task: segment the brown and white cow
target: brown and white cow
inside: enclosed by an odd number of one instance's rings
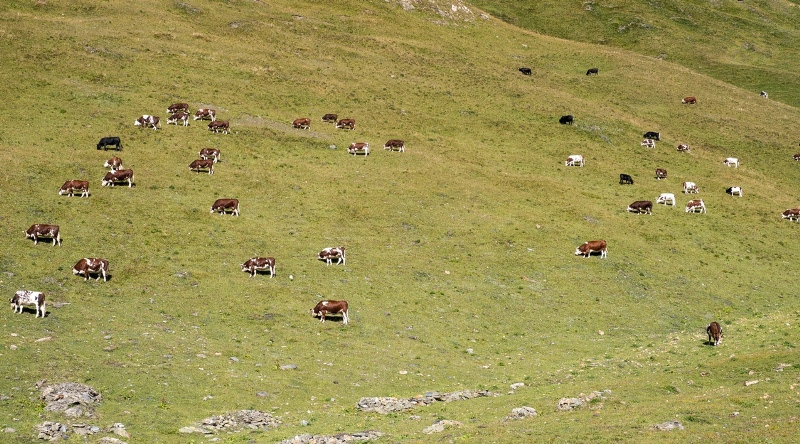
[[[210,213],[218,212],[221,214],[225,214],[229,209],[232,213],[232,216],[239,216],[239,203],[238,199],[232,199],[225,198],[221,199],[217,199],[211,207]]]
[[[242,271],[250,273],[250,277],[254,277],[257,273],[258,270],[264,270],[269,271],[271,279],[275,277],[275,259],[272,257],[253,257],[241,265]]]
[[[655,140],[653,139],[645,139],[641,142],[640,146],[645,146],[649,148],[655,148]]]
[[[338,118],[338,114],[334,114],[328,113],[323,116],[322,119],[323,122],[334,123],[336,122]]]
[[[398,152],[404,152],[405,148],[403,140],[393,139],[391,139],[386,142],[384,146],[384,150],[387,150],[394,151],[396,148]]]
[[[332,260],[337,259],[337,264],[342,264],[346,265],[346,252],[345,247],[341,246],[339,247],[328,247],[323,249],[318,255],[318,260],[325,260],[328,266],[332,264]]]
[[[213,121],[208,124],[208,129],[215,133],[221,132],[225,134],[229,134],[229,121],[223,121]]]
[[[576,248],[575,255],[582,255],[586,258],[590,257],[591,253],[596,252],[601,252],[601,258],[607,258],[607,244],[605,240],[594,240],[585,242]]]
[[[739,163],[739,159],[730,157],[725,159],[723,162],[726,166],[733,166],[738,169]]]
[[[209,148],[204,148],[200,150],[199,155],[201,159],[206,159],[213,158],[214,163],[216,163],[220,160],[221,154],[219,149]]]
[[[107,186],[114,187],[116,183],[121,182],[127,182],[130,189],[134,182],[134,172],[130,169],[126,170],[113,170],[107,173],[102,181],[102,186]]]
[[[332,300],[323,300],[316,304],[314,308],[310,310],[312,317],[319,317],[324,323],[326,315],[332,315],[341,314],[343,319],[343,325],[347,325],[349,321],[349,313],[348,315],[349,307],[347,301],[341,300],[342,301]]]
[[[31,238],[34,240],[34,245],[38,244],[39,238],[51,238],[54,247],[57,243],[60,247],[62,242],[60,235],[60,229],[58,225],[40,224],[34,224],[25,231],[24,232],[26,239]]]
[[[683,182],[682,187],[683,185],[683,190],[684,194],[695,193],[695,194],[699,193],[699,189],[695,183],[693,182]]]
[[[700,213],[706,213],[706,208],[704,203],[702,199],[697,200],[692,200],[687,203],[685,209],[686,213],[692,212],[693,213],[699,212]]]
[[[789,209],[785,210],[782,214],[782,219],[795,220],[796,222],[800,222],[800,208],[796,208],[794,209]]]
[[[569,155],[565,162],[565,166],[578,166],[583,167],[584,165],[584,159],[582,155],[581,155],[575,154],[577,155]]]
[[[722,337],[722,329],[719,323],[715,321],[710,323],[706,330],[708,337],[708,341],[712,346],[717,346],[721,343]]]
[[[292,123],[293,128],[303,129],[307,129],[310,130],[310,122],[311,122],[310,118],[297,118],[299,119],[295,119]]]
[[[83,258],[75,264],[72,271],[74,275],[83,275],[87,282],[91,274],[97,275],[96,280],[99,280],[102,275],[104,282],[107,281],[108,269],[108,261],[100,258]]]
[[[793,155],[793,160],[798,161],[800,161],[800,153],[798,153]]]
[[[40,317],[44,318],[46,314],[46,308],[45,295],[41,292],[25,290],[19,290],[11,297],[10,302],[14,313],[22,313],[25,305],[33,305],[36,313],[36,317]]]
[[[193,120],[199,120],[210,119],[212,122],[216,120],[216,113],[214,109],[206,108],[201,108],[196,111],[194,115]]]
[[[167,108],[166,112],[169,114],[173,114],[181,112],[188,113],[189,105],[186,103],[174,103]]]
[[[370,151],[369,143],[363,142],[352,142],[348,148],[348,153],[355,155],[362,152],[365,156],[369,156],[369,149]]]
[[[675,195],[672,193],[661,193],[658,198],[657,197],[656,203],[662,203],[665,205],[670,205],[674,207],[676,203]]]
[[[111,171],[115,171],[121,169],[122,167],[122,159],[118,157],[113,157],[109,159],[104,163],[104,167],[110,168]]]
[[[659,180],[668,178],[667,177],[667,171],[666,169],[658,168],[655,171],[655,177]]]
[[[686,144],[681,144],[677,147],[677,151],[680,152],[688,152],[690,149],[688,145]]]
[[[197,159],[192,162],[189,166],[190,170],[193,170],[199,173],[201,169],[207,169],[209,175],[214,174],[214,160],[210,159]]]
[[[683,104],[696,104],[697,102],[697,101],[696,97],[692,96],[688,96],[688,97],[683,98],[682,101]]]
[[[336,128],[354,130],[355,128],[355,120],[353,119],[341,119],[336,122]]]
[[[148,115],[143,115],[137,119],[134,123],[135,126],[150,127],[156,130],[158,129],[160,118],[156,116]]]
[[[652,209],[653,205],[652,201],[635,201],[628,206],[627,211],[630,212],[634,212],[637,214],[642,214],[640,213],[648,214],[652,215]]]
[[[189,120],[188,122],[189,114],[187,113],[182,112],[176,113],[171,115],[168,119],[168,124],[174,124],[177,126],[179,122],[182,122],[182,126],[187,127],[189,124]]]
[[[81,192],[80,197],[89,197],[89,182],[82,180],[68,180],[60,187],[58,194],[61,195],[67,194],[70,197],[77,192]]]

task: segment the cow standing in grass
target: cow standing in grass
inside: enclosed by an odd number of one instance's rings
[[[349,309],[347,301],[341,300],[342,301],[330,300],[322,300],[314,308],[310,310],[312,317],[320,317],[321,322],[325,322],[325,316],[330,315],[341,314],[343,319],[343,325],[347,325],[349,321],[349,315],[348,313]]]
[[[706,330],[708,336],[708,340],[713,346],[717,346],[721,343],[722,335],[722,329],[719,323],[715,321],[710,323]]]
[[[22,313],[25,305],[33,305],[36,313],[36,317],[40,317],[44,318],[46,314],[46,308],[45,295],[41,292],[25,290],[18,290],[10,300],[11,306],[14,313]]]

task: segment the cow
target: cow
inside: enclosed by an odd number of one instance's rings
[[[347,325],[349,321],[348,306],[347,301],[341,300],[342,301],[330,300],[323,300],[316,304],[314,308],[310,310],[312,317],[320,317],[321,322],[325,322],[325,315],[332,315],[341,314],[343,319],[343,325]]]
[[[241,265],[242,271],[250,273],[250,277],[254,277],[257,273],[258,270],[265,270],[269,271],[271,278],[274,278],[275,272],[275,259],[272,257],[253,257]]]
[[[214,164],[214,160],[210,159],[197,159],[192,162],[189,166],[190,170],[193,170],[199,173],[201,169],[207,169],[209,175],[214,174],[214,170],[213,168]]]
[[[355,128],[355,120],[353,119],[341,119],[336,122],[335,127],[337,128],[354,130]]]
[[[109,159],[104,163],[104,167],[108,168],[112,171],[114,171],[118,170],[122,168],[122,159],[118,157],[113,157]]]
[[[524,75],[532,75],[532,71],[531,68],[525,67],[521,67],[517,69]]]
[[[306,129],[310,130],[310,118],[297,118],[299,119],[295,119],[292,123],[293,128],[304,129]]]
[[[655,176],[658,180],[665,179],[668,177],[666,169],[658,168],[655,171]]]
[[[782,218],[784,219],[793,220],[793,218],[796,222],[800,222],[800,208],[796,208],[794,209],[789,209],[785,210],[782,214]]]
[[[714,346],[718,346],[721,342],[722,338],[722,329],[719,323],[715,321],[710,323],[706,330],[708,337],[708,343]]]
[[[97,145],[97,150],[102,149],[107,151],[108,146],[113,146],[116,150],[121,151],[122,149],[121,141],[119,137],[104,137],[100,139]]]
[[[323,249],[318,255],[318,259],[326,261],[327,265],[331,265],[333,259],[337,259],[337,265],[340,264],[346,265],[346,252],[345,247],[341,246],[339,247],[328,247]]]
[[[225,198],[221,199],[217,199],[211,207],[210,213],[218,212],[221,214],[225,214],[227,210],[231,210],[233,216],[239,216],[239,203],[238,199],[228,199]]]
[[[212,158],[214,163],[216,163],[221,159],[221,154],[219,149],[211,148],[204,148],[199,151],[199,157],[204,160],[207,159]]]
[[[181,112],[170,115],[167,120],[168,124],[174,124],[177,126],[179,122],[182,122],[182,126],[187,127],[189,124],[189,120],[188,122],[189,115],[188,113]]]
[[[348,148],[348,153],[353,154],[354,156],[361,152],[366,156],[369,155],[369,149],[370,151],[369,143],[363,142],[352,142]]]
[[[702,213],[706,213],[706,208],[702,199],[698,200],[692,200],[687,203],[685,209],[686,213],[692,212],[693,213],[697,212]]]
[[[384,145],[384,150],[388,150],[393,151],[396,149],[400,152],[404,152],[405,148],[403,140],[393,139],[389,139]]]
[[[800,153],[796,154],[793,155],[793,160],[798,161],[800,161]]]
[[[586,76],[588,76],[592,74],[597,75],[599,74],[599,69],[595,67],[593,68],[591,68],[586,71]]]
[[[660,141],[660,133],[658,132],[649,131],[643,134],[643,139],[653,139],[657,141]]]
[[[559,119],[559,123],[562,124],[572,125],[574,121],[574,117],[571,115],[564,115]]]
[[[656,199],[656,203],[662,203],[665,205],[670,205],[674,207],[676,203],[675,195],[672,193],[663,193]]]
[[[693,182],[683,182],[682,187],[683,185],[683,190],[684,194],[695,193],[695,194],[699,193],[699,189],[695,183]]]
[[[67,194],[71,197],[75,192],[80,191],[81,193],[80,197],[89,197],[89,182],[82,180],[68,180],[60,187],[58,194],[61,195]]]
[[[688,145],[686,144],[680,144],[679,146],[678,144],[677,151],[680,152],[688,152],[690,149]]]
[[[582,155],[569,155],[565,162],[565,166],[578,166],[583,167],[584,165],[584,159]]]
[[[733,186],[735,187],[730,187],[726,189],[726,193],[731,195],[732,196],[737,195],[740,197],[744,196],[743,195],[741,187],[737,186]]]
[[[159,125],[160,119],[159,117],[150,115],[143,115],[137,119],[134,123],[135,126],[142,126],[143,128],[147,127],[151,127],[155,130],[157,130]]]
[[[683,104],[696,104],[697,102],[697,101],[696,97],[692,96],[688,96],[688,97],[683,98],[682,101]]]
[[[186,113],[188,113],[189,105],[186,103],[174,103],[167,108],[166,112],[169,114],[173,114],[181,112]]]
[[[601,258],[607,258],[607,244],[605,240],[594,240],[585,242],[576,248],[575,255],[582,255],[586,258],[590,257],[592,252],[601,252]]]
[[[82,258],[72,269],[74,275],[83,275],[87,282],[91,274],[96,274],[97,276],[96,280],[100,280],[101,275],[105,283],[107,280],[109,262],[107,260],[99,258]]]
[[[214,109],[206,108],[201,108],[196,111],[193,117],[193,120],[204,120],[208,118],[213,122],[216,120],[216,113]]]
[[[225,134],[229,134],[229,121],[225,121],[219,120],[221,121],[213,121],[208,124],[208,129],[214,133],[221,132]]]
[[[619,177],[619,183],[620,185],[627,184],[634,184],[634,180],[633,179],[630,175],[622,173]]]
[[[645,139],[641,142],[640,146],[645,146],[649,148],[655,148],[655,140],[653,139]]]
[[[130,189],[134,182],[134,172],[130,169],[126,170],[113,170],[108,172],[105,176],[102,181],[102,186],[107,186],[114,187],[117,182],[127,182]]]
[[[630,212],[634,212],[637,214],[648,214],[652,215],[652,209],[653,205],[652,201],[635,201],[628,206],[627,211]]]
[[[768,94],[767,92],[762,90],[760,93],[760,97],[767,99],[768,99]]]
[[[60,235],[60,229],[58,225],[40,224],[34,224],[25,231],[24,232],[26,239],[31,238],[34,240],[34,245],[38,244],[39,238],[51,238],[54,246],[57,244],[61,247],[62,241]]]
[[[14,296],[11,297],[10,302],[14,313],[22,313],[25,305],[33,305],[36,313],[36,317],[40,317],[44,318],[46,314],[46,308],[45,295],[41,292],[25,290],[20,290],[15,292]]]
[[[338,116],[339,115],[335,114],[328,113],[323,116],[322,119],[323,122],[332,123],[336,123]]]
[[[724,164],[729,167],[733,166],[738,169],[739,163],[739,159],[737,158],[733,158],[729,157],[724,160],[723,163]]]

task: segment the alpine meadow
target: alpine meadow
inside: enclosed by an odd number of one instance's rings
[[[46,317],[37,317],[33,305],[0,311],[0,442],[36,442],[41,437],[73,442],[202,443],[338,442],[332,436],[369,431],[377,443],[682,442],[795,442],[800,431],[800,314],[797,242],[800,223],[782,213],[800,206],[800,91],[797,87],[800,11],[796,0],[577,1],[307,0],[6,0],[0,10],[0,191],[0,292],[8,301],[21,289],[45,294]],[[64,383],[92,388],[96,397],[66,402],[72,410],[53,409],[47,390]],[[106,162],[116,155],[133,174],[132,185],[102,186]],[[322,300],[348,301],[349,319],[329,313],[323,323],[309,312]],[[108,277],[74,275],[74,265],[86,257],[108,260]],[[33,224],[59,225],[62,245],[23,234]],[[220,150],[212,173],[188,168],[203,147]],[[209,121],[191,117],[202,107],[216,110],[216,122],[229,122],[229,133],[209,131]],[[607,242],[607,257],[576,255],[576,248],[593,239]],[[269,426],[218,419],[243,411],[275,419]],[[168,124],[167,106],[188,103],[188,126]],[[242,264],[258,256],[275,258],[274,273],[243,269]],[[89,181],[89,196],[58,194],[67,180]],[[363,410],[364,399],[409,404],[384,413]],[[217,199],[237,199],[239,214],[209,212]],[[320,261],[321,250],[345,246],[346,260]],[[328,112],[356,122],[351,130],[321,120]],[[635,201],[652,201],[652,215],[626,210]],[[723,339],[716,347],[705,328],[718,321]],[[160,116],[157,130],[133,123],[142,116]],[[103,137],[120,137],[121,150],[97,145]],[[702,199],[706,213],[685,211],[692,199]],[[655,203],[661,193],[674,193],[676,206]],[[347,152],[352,143],[369,143],[369,154]],[[403,140],[405,151],[383,149],[390,139]],[[651,148],[642,144],[645,132],[659,133]],[[695,182],[700,193],[684,194],[683,182]],[[292,127],[297,118],[310,118],[309,129]],[[582,166],[566,166],[572,155],[582,155]]]

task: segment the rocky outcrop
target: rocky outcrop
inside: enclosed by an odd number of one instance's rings
[[[215,434],[222,431],[229,432],[236,432],[246,430],[266,430],[276,427],[281,424],[279,420],[268,413],[256,410],[241,410],[214,416],[204,419],[201,423],[179,429],[179,433],[192,433]]]
[[[522,406],[524,407],[513,408],[511,414],[505,417],[504,421],[514,420],[518,420],[533,416],[537,416],[538,415],[537,411],[533,408],[528,406]]]
[[[406,399],[400,399],[392,397],[366,397],[362,398],[358,401],[356,406],[359,410],[367,412],[374,412],[385,414],[407,410],[421,406],[429,405],[435,402],[451,402],[489,396],[495,396],[495,394],[485,390],[466,390],[447,393],[429,392],[424,395]]]
[[[451,420],[440,420],[430,426],[425,428],[422,432],[426,434],[430,434],[443,432],[446,428],[455,427],[461,427],[462,423],[457,421]]]
[[[58,440],[66,440],[69,436],[67,426],[58,422],[46,421],[36,426],[36,430],[38,433],[37,438],[41,440],[55,441]]]
[[[596,398],[600,400],[605,399],[606,395],[610,394],[611,390],[604,390],[603,392],[597,391],[593,392],[588,395],[581,393],[577,398],[561,398],[558,402],[556,409],[558,411],[568,411],[589,405],[592,400]]]
[[[678,421],[668,421],[663,423],[655,425],[651,428],[654,430],[665,431],[680,430],[684,429],[683,425]]]
[[[344,444],[353,442],[374,440],[384,435],[383,433],[378,431],[363,431],[347,434],[346,433],[327,436],[320,436],[307,434],[299,435],[289,439],[280,442],[279,444]]]
[[[87,416],[90,417],[94,416],[94,405],[100,402],[103,396],[93,388],[83,384],[68,382],[50,385],[45,385],[45,381],[41,381],[36,385],[41,391],[41,399],[46,403],[45,410],[53,412],[63,412],[66,416],[73,417]]]

